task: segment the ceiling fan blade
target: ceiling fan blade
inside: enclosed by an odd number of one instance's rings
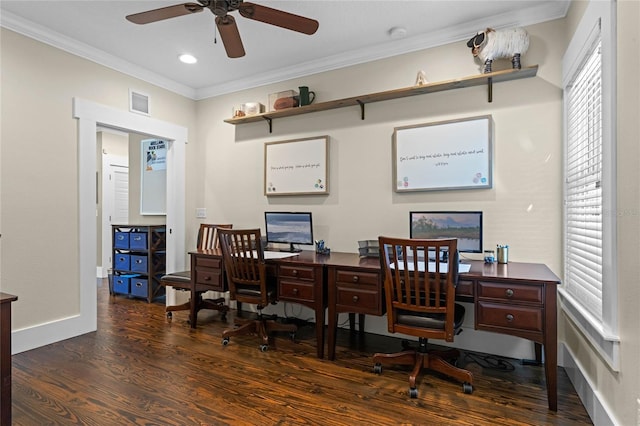
[[[241,57],[245,55],[245,51],[242,42],[235,20],[232,16],[226,15],[221,17],[216,17],[215,21],[228,57],[233,58]]]
[[[129,15],[125,18],[130,21],[137,24],[145,24],[189,14],[200,12],[203,10],[203,6],[196,3],[186,3],[182,4],[156,9]]]
[[[310,35],[315,33],[319,26],[318,21],[301,16],[260,5],[245,2],[239,5],[239,12],[243,17],[254,20],[277,26],[294,31]]]

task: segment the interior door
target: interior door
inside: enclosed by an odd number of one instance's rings
[[[103,159],[103,197],[102,204],[103,208],[102,215],[102,266],[99,270],[99,277],[103,278],[107,276],[112,263],[111,254],[112,243],[111,224],[127,224],[129,220],[129,179],[128,158],[109,155],[105,155]]]

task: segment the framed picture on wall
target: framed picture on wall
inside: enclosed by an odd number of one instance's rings
[[[308,138],[266,143],[264,147],[264,195],[271,196],[313,194],[328,194],[328,135]]]
[[[492,187],[492,145],[493,125],[491,115],[481,116],[394,128],[393,137],[393,184],[396,192],[470,189],[484,189]]]

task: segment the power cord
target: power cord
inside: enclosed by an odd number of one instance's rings
[[[512,371],[515,369],[514,365],[507,361],[501,358],[497,357],[493,355],[481,355],[474,353],[466,352],[464,357],[466,362],[472,362],[477,364],[483,368],[495,370],[506,371]]]

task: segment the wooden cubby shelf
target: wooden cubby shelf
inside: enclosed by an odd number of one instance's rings
[[[520,69],[510,69],[456,79],[397,89],[330,101],[317,103],[304,106],[291,108],[242,117],[226,119],[224,122],[235,125],[264,121],[268,121],[270,134],[272,130],[272,121],[277,118],[282,118],[351,106],[361,106],[361,119],[365,119],[365,104],[419,95],[482,85],[488,85],[488,102],[492,102],[492,84],[501,82],[535,77],[538,69],[538,64]]]

